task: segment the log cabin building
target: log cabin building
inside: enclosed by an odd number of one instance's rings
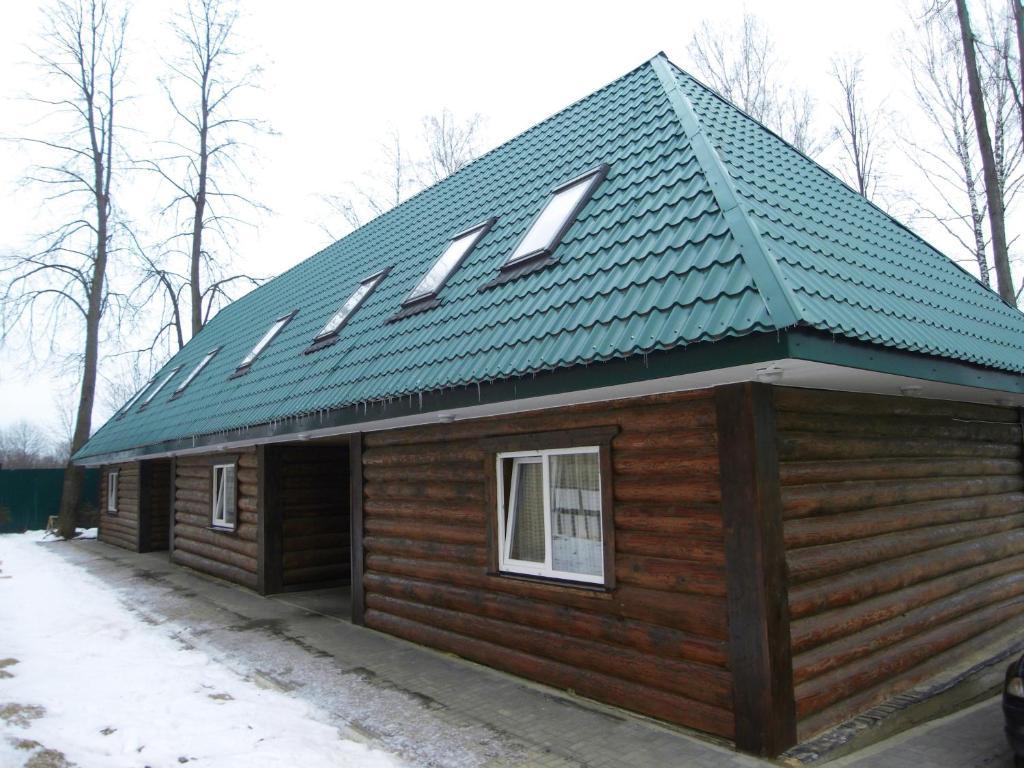
[[[904,226],[660,55],[489,153],[223,309],[76,454],[76,461],[105,470],[101,541],[139,551],[166,549],[174,562],[264,593],[348,584],[354,623],[732,741],[743,750],[773,755],[983,649],[1009,645],[1024,629],[1024,483],[1021,406],[1024,401],[1024,316]]]

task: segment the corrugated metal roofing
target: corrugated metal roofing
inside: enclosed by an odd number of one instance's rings
[[[1024,318],[972,277],[808,159],[659,56],[491,152],[222,310],[171,362],[182,378],[212,347],[224,347],[179,399],[168,401],[170,387],[141,412],[136,408],[103,426],[77,456],[81,458],[415,393],[500,379],[777,328],[754,276],[769,268],[780,277],[802,324],[867,341],[1021,372],[1024,368]],[[610,171],[568,231],[549,267],[485,291],[554,186],[604,162]],[[455,234],[493,215],[498,220],[442,289],[438,307],[389,324],[388,320]],[[344,327],[337,344],[305,356],[302,351],[362,279],[390,265],[393,269]],[[276,317],[297,309],[298,313],[243,377],[227,378]],[[692,141],[708,141],[716,150],[705,168],[664,85],[670,77],[700,124]],[[739,246],[750,234],[735,231],[736,212],[720,206],[722,180],[733,186],[744,228],[753,227],[759,252]]]

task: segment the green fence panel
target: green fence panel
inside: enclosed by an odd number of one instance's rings
[[[6,514],[0,513],[0,534],[45,529],[48,516],[58,514],[64,474],[63,468],[50,469],[22,469],[0,470],[0,506],[6,510]],[[96,469],[86,469],[84,479],[82,504],[94,508],[98,506],[100,472]]]

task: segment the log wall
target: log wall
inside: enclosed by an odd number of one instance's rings
[[[175,486],[172,561],[252,589],[257,589],[259,466],[256,449],[250,448],[230,453],[220,453],[212,455],[178,457],[175,461]],[[212,528],[212,465],[237,459],[237,529],[232,532]]]
[[[101,541],[134,551],[138,551],[140,480],[139,462],[130,462],[121,464],[104,466],[101,473],[100,496],[100,508],[98,538]],[[117,514],[107,513],[107,493],[108,473],[113,470],[118,470],[117,505]]]
[[[1024,627],[1024,488],[1020,413],[1014,409],[951,402],[780,388],[775,390],[795,693],[800,738],[804,738],[950,666],[956,658]]]
[[[299,589],[348,582],[350,577],[348,451],[346,446],[283,446],[273,453],[278,464],[279,488],[276,498],[281,506],[282,546],[282,584],[284,589]]]
[[[727,620],[714,393],[704,392],[660,396],[363,435],[362,481],[365,623],[370,627],[589,697],[728,738],[733,738],[732,679],[728,669]],[[499,436],[613,425],[621,428],[612,444],[616,588],[609,592],[493,575],[488,572],[488,527],[495,512],[487,502],[484,462],[491,459],[479,440]]]

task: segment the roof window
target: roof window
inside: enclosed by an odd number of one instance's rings
[[[179,365],[171,370],[146,397],[142,402],[139,408],[140,411],[146,408],[149,404],[171,379],[180,371],[182,366]]]
[[[458,268],[481,238],[488,232],[497,219],[493,217],[461,232],[452,237],[444,251],[426,274],[403,302],[403,308],[390,319],[395,320],[438,305],[437,295],[449,278]]]
[[[172,395],[171,400],[180,396],[190,384],[208,364],[219,351],[220,346],[209,351],[200,361],[183,381],[178,386]]]
[[[308,353],[330,345],[336,342],[341,328],[346,324],[348,320],[389,272],[390,267],[363,280],[338,311],[332,316],[321,330],[314,338],[312,345],[304,351]]]
[[[229,378],[234,378],[246,374],[250,369],[254,362],[295,315],[297,310],[294,311],[277,319],[271,327],[252,349],[247,356],[243,359],[234,372]]]

